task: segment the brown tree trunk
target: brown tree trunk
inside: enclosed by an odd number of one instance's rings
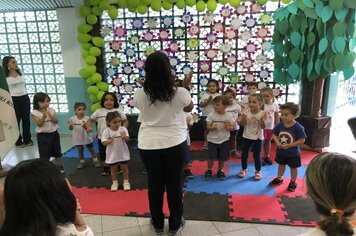
[[[313,94],[312,105],[311,116],[314,117],[321,117],[321,107],[322,103],[324,86],[325,78],[319,78],[314,81],[314,90]]]

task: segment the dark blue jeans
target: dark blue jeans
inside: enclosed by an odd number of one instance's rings
[[[169,220],[169,230],[175,230],[180,227],[183,210],[182,194],[183,180],[183,165],[185,158],[187,147],[186,140],[183,143],[166,149],[148,150],[139,149],[140,156],[147,171],[148,183],[148,194],[150,211],[154,226],[159,229],[164,228],[163,202],[164,192],[167,191],[167,200],[170,213]]]
[[[262,145],[263,141],[258,139],[256,140],[252,140],[244,138],[243,139],[242,155],[241,158],[242,169],[247,169],[247,162],[249,154],[250,148],[253,153],[253,156],[255,165],[255,169],[256,171],[260,171],[261,169],[261,157]]]

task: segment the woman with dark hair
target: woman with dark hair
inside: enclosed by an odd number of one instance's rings
[[[22,76],[22,72],[18,67],[17,60],[11,56],[7,56],[3,58],[2,64],[5,73],[6,79],[13,102],[17,120],[19,128],[22,121],[22,135],[20,134],[18,139],[15,145],[19,147],[32,146],[34,142],[31,140],[30,125],[30,99],[27,93],[25,86],[25,81]]]
[[[307,188],[307,193],[312,199],[315,202],[317,210],[321,215],[320,219],[318,223],[318,228],[299,236],[352,236],[356,235],[356,220],[354,215],[356,208],[356,159],[339,153],[320,153],[310,163],[307,168],[305,177]]]
[[[1,227],[0,236],[65,236],[69,235],[86,236],[90,236],[94,235],[92,231],[84,222],[80,214],[80,204],[72,192],[70,184],[62,175],[53,163],[40,159],[34,159],[21,162],[15,167],[10,170],[6,178],[4,188],[1,192],[1,210],[0,214],[5,216],[4,222],[0,222]]]
[[[151,217],[151,223],[154,229],[157,234],[163,234],[164,223],[163,204],[163,198],[165,190],[167,191],[167,197],[170,214],[169,219],[169,235],[176,235],[183,228],[185,221],[183,217],[182,188],[183,165],[186,150],[187,126],[185,120],[185,112],[191,112],[193,105],[190,94],[185,88],[177,87],[174,84],[174,79],[168,57],[162,52],[155,52],[149,55],[145,63],[145,81],[142,88],[136,90],[134,96],[135,107],[140,110],[141,118],[141,124],[138,135],[138,146],[141,158],[147,171],[148,181],[148,194]],[[190,76],[183,81],[187,87],[190,83]]]

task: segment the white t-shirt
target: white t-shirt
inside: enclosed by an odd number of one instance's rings
[[[275,124],[274,125],[275,119],[274,114],[275,112],[279,112],[279,108],[278,104],[274,103],[270,104],[264,104],[264,110],[267,116],[265,129],[269,129],[272,130],[274,128]]]
[[[86,226],[86,229],[83,231],[79,231],[76,229],[74,224],[70,223],[71,224],[59,225],[57,226],[56,235],[57,236],[94,236],[94,234],[92,230],[89,226]]]
[[[252,140],[256,140],[258,139],[263,140],[264,138],[263,134],[263,130],[260,125],[260,121],[259,121],[263,115],[263,111],[262,110],[257,113],[258,114],[252,114],[249,110],[247,113],[247,122],[244,128],[243,134],[243,138],[246,138]]]
[[[185,115],[187,126],[187,145],[190,146],[191,144],[190,136],[189,132],[189,128],[188,127],[192,126],[194,122],[192,118],[192,115],[190,113],[186,112]]]
[[[101,139],[102,133],[107,127],[106,121],[106,117],[107,113],[116,111],[120,114],[121,120],[126,120],[127,118],[125,114],[118,108],[109,109],[103,108],[101,108],[97,110],[90,116],[91,119],[96,121],[98,123],[97,128],[98,139]]]
[[[246,109],[248,109],[249,108],[248,103],[249,105],[248,97],[249,99],[249,95],[247,95],[243,97],[241,101],[245,108]]]
[[[235,128],[235,130],[238,130],[239,128],[239,126],[237,122],[238,115],[241,113],[241,108],[239,104],[238,104],[236,100],[233,100],[233,103],[226,108],[225,111],[226,112],[231,113],[229,114],[233,115],[234,120],[235,120],[234,124]]]
[[[36,125],[35,131],[38,133],[50,133],[55,132],[58,128],[58,124],[53,123],[50,118],[50,117],[47,116],[42,126],[41,127],[37,126]],[[31,114],[40,118],[42,118],[43,114],[43,113],[37,110],[32,110]],[[55,110],[52,108],[48,107],[47,110],[51,115],[53,115],[55,114]]]
[[[88,133],[84,127],[83,129],[83,124],[87,122],[89,119],[88,115],[83,118],[79,120],[77,116],[74,116],[69,119],[69,120],[72,124],[73,127],[72,132],[72,141],[74,146],[79,145],[84,145],[89,144],[93,142],[93,139],[91,133]]]
[[[212,101],[210,101],[207,106],[201,108],[201,109],[203,116],[208,116],[212,111],[213,113],[213,106]],[[221,95],[217,93],[213,94],[211,94],[207,92],[205,93],[203,93],[201,97],[201,101],[205,101],[208,100],[211,95],[213,99],[217,96]]]
[[[297,235],[300,236],[327,236],[324,231],[323,231],[319,229],[315,228],[305,233]],[[353,236],[356,236],[356,226],[354,226],[353,229],[354,233]]]
[[[19,75],[15,77],[10,76],[6,78],[6,79],[9,89],[11,96],[22,96],[27,94],[27,91],[25,85],[25,81],[22,76]]]
[[[230,123],[234,123],[235,121],[233,117],[230,113],[226,112],[222,115],[219,114],[214,111],[213,112],[209,114],[206,120],[207,124],[208,125],[212,124],[216,126],[218,128],[215,130],[210,130],[207,136],[207,141],[210,142],[217,144],[220,144],[230,139],[230,130],[227,130],[224,126],[227,120]]]
[[[125,136],[129,136],[128,130],[123,126],[120,126],[118,130],[116,131],[111,130],[110,128],[106,128],[103,132],[101,137],[101,141],[103,142],[114,136],[116,137],[113,143],[110,144],[106,146],[106,156],[105,163],[109,164],[113,164],[119,162],[126,161],[130,160],[130,155],[128,147],[126,143],[122,138],[121,136],[121,132],[125,132]]]
[[[189,106],[192,100],[189,92],[184,88],[178,87],[172,101],[166,102],[156,101],[153,105],[142,88],[136,89],[134,96],[134,104],[140,111],[142,113],[141,118],[141,123],[138,135],[138,148],[146,150],[159,149],[163,149],[175,146],[183,142],[187,139],[187,125],[185,119],[185,113],[182,108]]]

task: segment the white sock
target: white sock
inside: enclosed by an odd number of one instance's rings
[[[129,180],[128,179],[124,179],[124,183],[129,183]]]

